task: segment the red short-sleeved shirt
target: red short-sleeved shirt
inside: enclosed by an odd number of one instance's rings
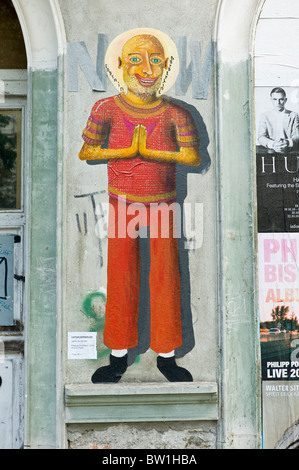
[[[130,147],[135,126],[141,124],[147,128],[147,148],[158,150],[176,151],[178,146],[199,146],[199,140],[196,125],[189,111],[167,99],[163,98],[155,108],[137,108],[127,103],[121,95],[97,101],[93,107],[86,126],[83,132],[83,139],[90,145],[103,145],[108,138],[108,148],[115,149]],[[170,201],[176,198],[176,164],[157,161],[150,161],[138,156],[131,158],[110,159],[108,165],[108,192],[113,197],[125,197],[127,202],[140,202],[144,203]]]

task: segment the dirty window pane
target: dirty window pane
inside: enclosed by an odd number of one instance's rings
[[[21,109],[16,109],[14,110],[0,110],[0,210],[7,210],[20,209],[21,205]]]

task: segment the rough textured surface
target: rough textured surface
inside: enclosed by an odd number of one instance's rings
[[[64,301],[65,334],[69,331],[98,331],[98,360],[67,361],[64,380],[66,384],[88,383],[95,369],[107,363],[109,351],[103,346],[102,333],[105,297],[100,299],[100,309],[95,294],[106,290],[106,261],[107,239],[98,240],[95,235],[93,204],[98,208],[107,203],[107,170],[105,165],[90,166],[80,161],[77,156],[82,144],[81,134],[92,105],[98,100],[118,93],[109,82],[105,93],[92,91],[84,75],[79,72],[78,92],[68,92],[66,82],[64,119],[66,124],[64,139],[65,149],[64,167],[66,203],[64,244],[65,254],[64,271],[67,281],[63,295]],[[179,168],[178,179],[182,183],[179,189],[182,194],[187,190],[186,202],[203,203],[203,244],[196,249],[185,250],[184,255],[183,273],[190,273],[190,281],[184,286],[184,308],[192,313],[185,350],[180,351],[179,365],[190,370],[195,381],[216,381],[217,369],[216,289],[210,287],[216,285],[215,256],[215,155],[213,79],[212,78],[207,99],[201,100],[192,98],[192,83],[184,96],[176,96],[174,87],[167,93],[176,99],[184,101],[198,110],[200,117],[202,147],[211,158],[211,166],[205,174],[187,173],[183,168]],[[144,0],[127,2],[126,9],[131,14],[125,15],[123,1],[117,0],[113,1],[113,9],[104,1],[95,2],[87,0],[84,12],[79,0],[65,0],[59,2],[64,21],[67,42],[84,41],[93,63],[96,64],[98,34],[106,34],[109,42],[117,35],[127,30],[141,26],[159,29],[175,40],[180,36],[187,37],[187,68],[190,62],[191,41],[200,41],[202,65],[211,40],[218,1],[196,0],[168,2],[161,9],[161,2],[153,0],[150,4]],[[68,425],[67,438],[69,448],[108,448],[113,449],[148,448],[157,449],[216,448],[216,424],[205,421],[186,424],[177,422],[152,424],[144,423],[95,425]],[[164,378],[156,367],[156,353],[141,347],[137,357],[133,357],[122,381],[130,383],[164,383]]]
[[[101,365],[106,365],[107,350],[102,341],[102,319],[93,311],[86,311],[83,307],[87,298],[99,291],[106,292],[107,238],[97,239],[95,232],[95,217],[92,202],[99,212],[107,202],[107,169],[105,164],[89,165],[79,160],[78,155],[83,142],[81,135],[92,106],[97,100],[116,94],[116,90],[109,82],[105,93],[92,91],[84,75],[80,70],[78,92],[68,92],[66,82],[65,101],[65,132],[64,139],[65,149],[64,166],[66,202],[64,244],[64,271],[67,282],[63,293],[64,299],[65,332],[98,330],[98,349],[100,362],[90,361],[67,361],[65,383],[87,383],[94,370]],[[203,241],[201,246],[195,249],[184,249],[180,245],[180,254],[183,298],[182,305],[184,325],[184,343],[179,352],[182,367],[186,367],[197,381],[215,381],[217,361],[216,290],[212,286],[216,286],[215,257],[215,156],[213,79],[211,79],[207,100],[192,98],[192,83],[184,96],[177,96],[173,88],[167,94],[196,108],[201,117],[200,126],[202,146],[210,156],[211,166],[204,175],[182,165],[177,169],[177,188],[184,202],[189,203],[193,226],[195,215],[195,204],[203,204]],[[200,42],[202,64],[205,59],[206,51],[212,40],[212,30],[218,2],[202,1],[200,9],[197,1],[179,2],[168,2],[163,8],[167,15],[161,13],[161,4],[155,0],[149,5],[147,1],[129,2],[126,6],[133,14],[123,16],[123,4],[118,0],[113,3],[113,12],[106,2],[87,2],[83,12],[79,0],[67,0],[60,3],[68,42],[84,41],[93,63],[96,64],[98,34],[106,34],[109,42],[122,32],[140,26],[160,29],[174,40],[181,36],[187,37],[187,68],[190,62],[190,50],[192,41]],[[123,380],[147,382],[164,381],[163,377],[156,369],[156,358],[146,346],[141,343],[138,360],[126,373]],[[140,325],[141,330],[148,320],[146,303],[144,303]],[[146,301],[147,290],[143,296]]]
[[[216,447],[215,436],[215,423],[198,423],[197,426],[193,422],[192,429],[181,423],[163,424],[145,424],[119,425],[101,425],[85,427],[72,425],[68,427],[68,448],[71,449],[211,449]]]
[[[64,384],[72,382],[79,384],[89,380],[94,369],[107,360],[107,350],[102,343],[103,305],[93,306],[94,296],[105,291],[106,238],[100,246],[95,231],[95,203],[98,209],[107,199],[106,167],[82,165],[77,156],[82,144],[81,133],[93,103],[98,99],[115,93],[110,84],[106,94],[93,93],[81,71],[78,92],[68,93],[64,70],[50,72],[58,60],[55,41],[50,40],[59,28],[59,19],[49,14],[60,3],[67,41],[84,41],[94,65],[96,61],[98,33],[107,34],[109,40],[124,30],[141,26],[159,28],[174,37],[185,36],[188,44],[187,67],[190,59],[190,41],[200,41],[203,53],[211,40],[216,19],[216,8],[221,0],[167,0],[163,5],[156,0],[122,1],[86,0],[83,10],[80,0],[22,1],[21,15],[31,50],[33,63],[31,123],[27,140],[32,140],[31,162],[32,216],[30,229],[32,250],[28,254],[30,292],[27,327],[28,335],[28,394],[26,423],[28,447],[54,447],[63,443],[64,422]],[[207,174],[182,174],[188,193],[187,200],[203,203],[203,246],[188,251],[188,267],[191,275],[190,288],[185,293],[192,312],[192,325],[194,332],[194,348],[178,358],[182,364],[191,368],[197,381],[221,379],[224,385],[221,396],[221,416],[225,429],[216,443],[216,422],[145,423],[94,425],[68,425],[67,434],[68,448],[178,448],[252,447],[256,445],[257,419],[255,415],[259,393],[256,386],[256,341],[257,330],[253,313],[252,258],[252,200],[249,192],[251,168],[249,107],[248,78],[251,64],[246,61],[250,49],[249,36],[253,10],[260,0],[222,0],[222,5],[231,7],[226,18],[232,47],[227,55],[234,59],[224,72],[223,89],[217,89],[218,107],[214,106],[215,89],[212,80],[207,100],[192,100],[190,90],[180,98],[197,107],[202,117],[202,127],[212,164]],[[99,360],[67,361],[67,331],[93,331],[98,332]],[[163,380],[156,367],[156,356],[150,351],[142,351],[123,378],[131,383]],[[59,105],[65,110],[59,129],[63,137],[63,162],[58,176],[63,176],[63,183],[57,179],[57,85],[66,89]],[[225,148],[219,148],[221,175],[217,174],[215,135],[218,130],[214,119],[218,116],[226,135]],[[63,218],[63,240],[58,249],[62,254],[63,276],[56,281],[56,237]],[[221,296],[216,295],[219,278],[219,258],[223,263],[223,271],[226,277]],[[57,188],[64,205],[56,216]],[[216,215],[216,195],[226,209]],[[224,327],[219,338],[217,327]],[[223,106],[219,105],[222,100],[228,100]],[[235,40],[236,30],[241,34]],[[243,23],[248,29],[243,32]],[[224,320],[219,324],[219,315]]]

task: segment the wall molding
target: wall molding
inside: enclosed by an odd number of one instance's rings
[[[79,423],[136,422],[177,421],[191,421],[204,420],[213,421],[218,420],[218,399],[217,384],[212,382],[190,383],[156,383],[146,384],[142,383],[98,384],[69,384],[65,386],[66,424]]]

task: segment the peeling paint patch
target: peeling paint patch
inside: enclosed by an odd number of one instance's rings
[[[137,424],[133,426],[125,425],[119,425],[111,426],[101,425],[86,427],[74,425],[68,426],[68,443],[69,449],[211,449],[216,447],[216,430],[213,423],[207,422],[205,423],[201,422],[200,425],[192,429],[185,427],[183,423],[161,424],[157,425]]]

